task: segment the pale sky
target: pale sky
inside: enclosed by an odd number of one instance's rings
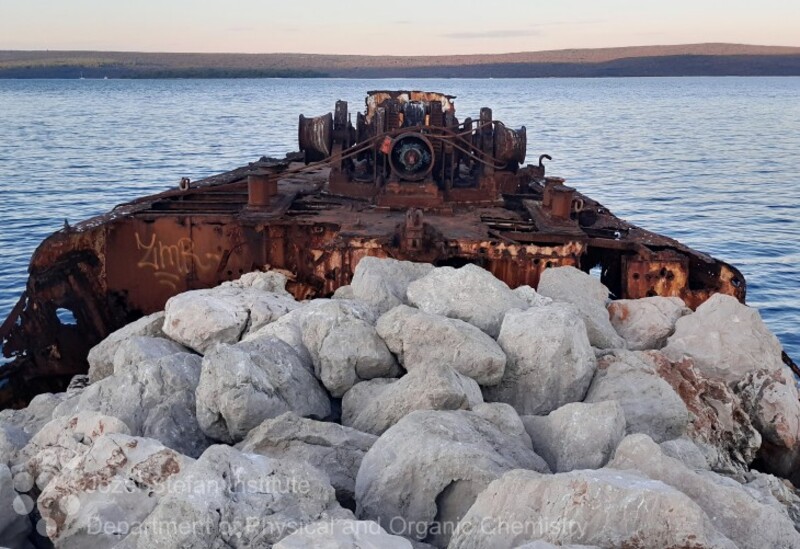
[[[52,49],[269,53],[278,52],[364,54],[448,54],[491,53],[578,48],[718,42],[800,46],[800,0],[524,0],[440,0],[432,2],[311,0],[0,0],[0,49]]]

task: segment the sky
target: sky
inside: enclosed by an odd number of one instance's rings
[[[154,51],[175,52],[310,53],[400,55],[496,53],[558,49],[719,42],[793,46],[800,46],[800,0],[547,0],[437,0],[433,2],[390,2],[329,0],[0,0],[0,49]]]

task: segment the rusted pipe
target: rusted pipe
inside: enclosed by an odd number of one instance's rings
[[[263,209],[269,207],[271,197],[277,195],[277,180],[265,174],[251,174],[247,176],[248,192],[248,207],[252,209]]]
[[[562,184],[551,186],[551,213],[552,217],[561,220],[569,220],[572,209],[572,206],[575,195],[575,189]]]

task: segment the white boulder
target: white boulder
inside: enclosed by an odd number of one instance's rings
[[[52,420],[54,416],[54,410],[68,397],[68,393],[43,393],[33,397],[27,407],[19,410],[11,409],[0,410],[0,423],[20,429],[29,436],[36,434],[41,428]]]
[[[37,503],[48,536],[58,548],[90,547],[99,549],[112,548],[119,542],[153,510],[162,495],[192,460],[149,439],[132,437],[120,434],[112,434],[99,437],[86,453],[74,460],[55,477],[42,492]]]
[[[645,433],[658,442],[677,438],[686,433],[690,418],[689,412],[684,402],[668,382],[661,378],[654,367],[631,351],[618,351],[602,358],[598,365],[598,370],[584,401],[588,403],[617,400],[624,410],[628,434]]]
[[[497,341],[508,358],[502,381],[497,385],[483,388],[486,401],[497,401],[509,403],[522,415],[546,414],[567,403],[583,400],[595,371],[596,359],[588,340],[584,324],[572,305],[554,304],[528,309],[524,311],[514,310],[506,315]]]
[[[361,259],[356,266],[350,288],[353,298],[367,303],[374,307],[379,314],[387,311],[401,304],[407,303],[406,294],[409,284],[427,274],[433,270],[433,266],[425,263],[416,263],[388,258],[379,258],[367,256]]]
[[[513,292],[527,303],[529,307],[537,307],[553,304],[553,299],[540,294],[533,288],[527,285],[523,285],[513,289]]]
[[[390,533],[428,542],[437,547],[445,547],[455,526],[477,496],[490,482],[509,470],[520,468],[549,472],[546,463],[516,436],[505,434],[493,423],[474,413],[466,411],[417,411],[405,417],[380,437],[364,458],[356,480],[357,513],[359,518],[377,521]]]
[[[433,366],[426,370],[420,369],[414,370],[398,380],[388,384],[381,380],[366,381],[359,384],[345,394],[342,406],[342,424],[364,432],[380,435],[411,412],[418,410],[468,410],[482,402],[480,388],[475,381],[446,366]]]
[[[626,423],[622,407],[617,401],[605,401],[596,403],[573,403],[567,404],[545,416],[523,416],[522,421],[531,439],[534,451],[546,460],[552,472],[566,472],[577,469],[597,469],[604,466],[613,455],[614,450],[625,435]]]
[[[614,459],[608,466],[617,469],[636,469],[651,478],[665,483],[684,493],[703,509],[717,530],[734,542],[739,549],[783,548],[787,549],[800,547],[800,535],[787,515],[757,501],[738,483],[709,471],[694,472],[677,460],[663,454],[658,445],[645,435],[631,435],[620,443]]]
[[[170,549],[178,547],[201,549],[231,548],[240,549],[261,547],[268,548],[307,524],[338,519],[353,519],[352,513],[340,507],[335,498],[334,491],[324,473],[304,462],[242,453],[229,446],[217,445],[211,447],[195,462],[186,468],[180,477],[158,501],[137,532],[125,540],[124,549]]]
[[[498,383],[502,378],[506,362],[506,355],[494,339],[474,326],[464,321],[431,314],[404,305],[400,305],[381,316],[376,325],[377,333],[385,342],[391,352],[397,355],[399,362],[409,371],[418,368],[425,369],[434,363],[446,365],[484,385],[493,385]]]
[[[163,329],[164,317],[164,312],[162,311],[141,318],[127,325],[112,333],[90,350],[87,359],[89,366],[89,378],[92,383],[113,374],[113,362],[117,349],[121,343],[132,337],[138,336],[157,337],[164,337]]]
[[[710,466],[707,459],[706,454],[700,446],[686,436],[685,436],[660,443],[659,446],[664,455],[670,457],[679,461],[688,468],[695,471],[704,470],[710,470]]]
[[[237,442],[243,439],[251,429],[266,419],[276,417],[291,410],[304,417],[325,418],[330,414],[330,401],[329,396],[295,351],[282,340],[268,336],[234,345],[220,345],[204,357],[199,381],[196,392],[196,415],[201,429],[211,438],[229,443]]]
[[[736,549],[735,544],[718,532],[701,508],[681,492],[661,482],[652,480],[634,471],[600,469],[545,475],[523,470],[510,471],[492,483],[479,496],[459,524],[448,549],[513,549],[529,541],[542,540],[558,545],[580,544],[619,548],[653,548]]]
[[[545,269],[541,275],[537,290],[539,294],[560,302],[572,303],[577,309],[586,326],[587,333],[592,346],[604,349],[624,348],[625,342],[617,333],[611,324],[606,306],[609,293],[607,288],[596,278],[574,267],[566,266]]]
[[[73,416],[54,419],[40,430],[19,453],[13,470],[15,474],[28,474],[40,491],[74,459],[83,456],[97,439],[103,435],[117,433],[125,435],[131,434],[129,428],[119,419],[94,412],[81,412]]]
[[[265,292],[253,287],[221,286],[213,289],[195,290],[176,295],[168,300],[165,308],[164,331],[170,338],[202,354],[206,353],[219,343],[235,344],[248,332],[255,331],[300,306],[293,298],[283,293],[279,294]]]
[[[348,319],[331,327],[318,349],[318,359],[315,363],[316,375],[333,397],[341,397],[354,385],[360,381],[376,378],[396,377],[401,373],[395,358],[376,331],[375,327],[363,320],[355,319]]]
[[[763,439],[763,443],[758,451],[766,471],[788,478],[796,483],[800,482],[800,424],[800,399],[793,375],[787,368],[777,370],[760,369],[747,373],[735,387],[735,391],[741,399],[743,407]]]
[[[782,360],[782,348],[776,336],[772,334],[762,320],[757,310],[740,303],[736,298],[722,294],[714,294],[692,314],[682,317],[677,321],[674,334],[670,336],[663,351],[670,359],[677,361],[687,356],[692,358],[697,366],[706,376],[722,380],[728,383],[735,383],[751,371],[760,369],[781,370],[784,366]]]
[[[689,357],[677,362],[671,361],[660,351],[636,352],[636,356],[653,368],[658,375],[668,382],[684,402],[690,414],[690,419],[686,433],[704,454],[706,461],[713,470],[730,474],[737,474],[747,469],[755,458],[763,439],[752,423],[747,410],[733,390],[723,382],[703,375]]]
[[[303,333],[300,323],[301,317],[300,312],[302,308],[293,311],[283,316],[275,321],[265,325],[258,329],[247,334],[242,338],[242,342],[252,341],[268,336],[273,336],[283,341],[295,350],[303,363],[309,370],[313,370],[313,363],[311,355],[303,342]]]
[[[503,282],[496,278],[489,272],[473,264],[468,264],[460,268],[444,267],[434,269],[423,277],[408,284],[407,297],[410,304],[428,313],[459,319],[474,325],[493,337],[498,337],[505,313],[512,309],[528,309],[527,301],[514,292]]]
[[[53,411],[53,417],[62,417],[80,412],[93,411],[120,419],[129,427],[131,435],[156,439],[166,446],[191,457],[198,457],[211,443],[199,426],[196,416],[196,401],[195,394],[200,378],[202,357],[189,353],[178,353],[158,358],[129,363],[115,371],[113,375],[103,379],[71,395]]]
[[[220,287],[245,288],[252,288],[264,292],[290,297],[292,295],[286,290],[287,276],[283,273],[276,271],[253,271],[242,275],[239,279],[223,282]]]
[[[293,413],[288,412],[274,419],[268,419],[250,431],[246,438],[236,446],[242,452],[262,455],[274,458],[295,460],[309,463],[327,474],[340,502],[350,505],[354,500],[355,479],[363,457],[377,439],[376,436],[334,423],[317,421],[300,417]]]
[[[691,312],[680,297],[668,297],[655,296],[638,299],[629,299],[612,301],[607,307],[611,323],[618,333],[625,339],[627,349],[637,350],[660,349],[665,345],[668,337],[673,333],[677,319]]]
[[[290,316],[301,329],[303,342],[307,348],[315,364],[319,361],[319,351],[324,341],[332,329],[344,322],[351,320],[363,321],[373,326],[378,316],[372,307],[365,303],[353,300],[337,299],[317,299],[305,304]]]
[[[505,403],[485,402],[471,407],[472,412],[495,424],[504,434],[518,436],[526,447],[531,447],[532,443],[522,419],[513,407]]]
[[[190,353],[187,348],[166,338],[143,336],[133,336],[118,343],[112,362],[113,370],[106,375],[123,374],[129,369],[137,367],[140,363],[148,361],[155,361],[161,358],[176,355]],[[98,380],[90,378],[93,383]]]

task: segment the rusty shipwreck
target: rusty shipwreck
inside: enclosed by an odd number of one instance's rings
[[[494,119],[490,108],[482,108],[475,119],[456,117],[454,97],[438,93],[409,91],[369,91],[364,112],[352,117],[346,102],[337,101],[333,113],[313,118],[299,117],[299,152],[280,160],[267,159],[194,183],[184,179],[177,188],[115,207],[112,211],[51,234],[32,255],[25,292],[0,329],[4,354],[14,360],[0,369],[0,407],[21,405],[38,392],[62,390],[73,375],[85,372],[87,351],[111,332],[145,314],[161,310],[171,296],[187,290],[212,287],[253,270],[277,269],[290,276],[289,290],[299,299],[324,296],[350,281],[358,261],[365,256],[385,256],[440,265],[479,264],[513,287],[525,284],[536,286],[543,269],[571,264],[587,271],[600,266],[602,281],[616,297],[679,296],[693,309],[717,291],[745,300],[746,282],[740,271],[730,265],[619,219],[602,205],[545,173],[544,154],[536,164],[524,165],[527,145],[526,128],[513,129]],[[71,311],[75,322],[64,322],[58,311]]]

